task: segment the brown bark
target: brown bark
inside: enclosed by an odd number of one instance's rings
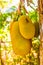
[[[25,7],[24,2],[25,4],[25,0],[20,0],[20,2],[17,10],[19,15],[20,13],[21,15],[21,8],[23,8],[28,15],[28,12]],[[28,0],[27,2],[29,2]]]
[[[40,65],[43,65],[43,0],[39,0],[38,3],[39,1],[39,15],[40,27],[40,43],[41,41],[40,46]]]

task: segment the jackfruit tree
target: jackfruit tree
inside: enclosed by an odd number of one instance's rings
[[[4,0],[6,1],[2,0],[0,2],[0,8],[1,6],[2,10],[0,10],[0,40],[1,46],[0,44],[1,52],[1,65],[38,65],[41,63],[39,61],[41,60],[41,56],[39,60],[39,52],[40,40],[39,36],[40,38],[40,34],[39,31],[40,33],[39,28],[39,13],[38,6],[39,5],[35,6],[34,0],[19,0],[18,9],[15,5],[11,6],[10,5],[10,9],[8,6],[7,10],[3,9],[10,3],[12,3],[13,0],[7,0],[9,1]],[[31,10],[33,11],[29,11],[29,8],[33,9]],[[24,4],[27,3],[27,5]],[[28,10],[26,8],[27,6]],[[41,47],[40,50],[42,47],[41,45]]]
[[[43,0],[40,0],[38,1],[39,5],[39,18],[40,24],[39,22],[40,26],[40,43],[41,41],[40,48],[40,65],[43,65]]]

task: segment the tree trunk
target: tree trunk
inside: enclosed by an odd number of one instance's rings
[[[38,0],[39,4],[39,18],[40,24],[39,22],[40,26],[40,43],[41,41],[40,48],[40,65],[43,65],[43,0]]]

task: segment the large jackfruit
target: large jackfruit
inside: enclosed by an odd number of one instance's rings
[[[31,44],[30,40],[25,39],[20,33],[19,28],[19,22],[15,22],[11,25],[10,29],[11,27],[10,32],[11,38],[13,50],[14,50],[15,54],[19,55],[24,56],[29,53],[31,48]]]
[[[31,21],[28,16],[24,15],[22,15],[19,19],[19,26],[20,32],[23,37],[27,39],[32,39],[34,37],[35,33],[35,27],[33,23]]]

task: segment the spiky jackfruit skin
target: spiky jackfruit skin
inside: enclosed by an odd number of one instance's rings
[[[24,15],[22,15],[19,19],[19,26],[20,32],[23,37],[27,39],[32,39],[34,37],[35,33],[35,27],[33,23],[31,21],[28,16]]]
[[[14,50],[15,54],[23,56],[27,55],[30,51],[31,47],[31,43],[30,40],[28,40],[24,38],[23,37],[20,33],[19,29],[19,25],[18,22],[15,22],[11,25],[13,26],[9,28],[11,28],[10,31],[11,38],[13,50]]]

